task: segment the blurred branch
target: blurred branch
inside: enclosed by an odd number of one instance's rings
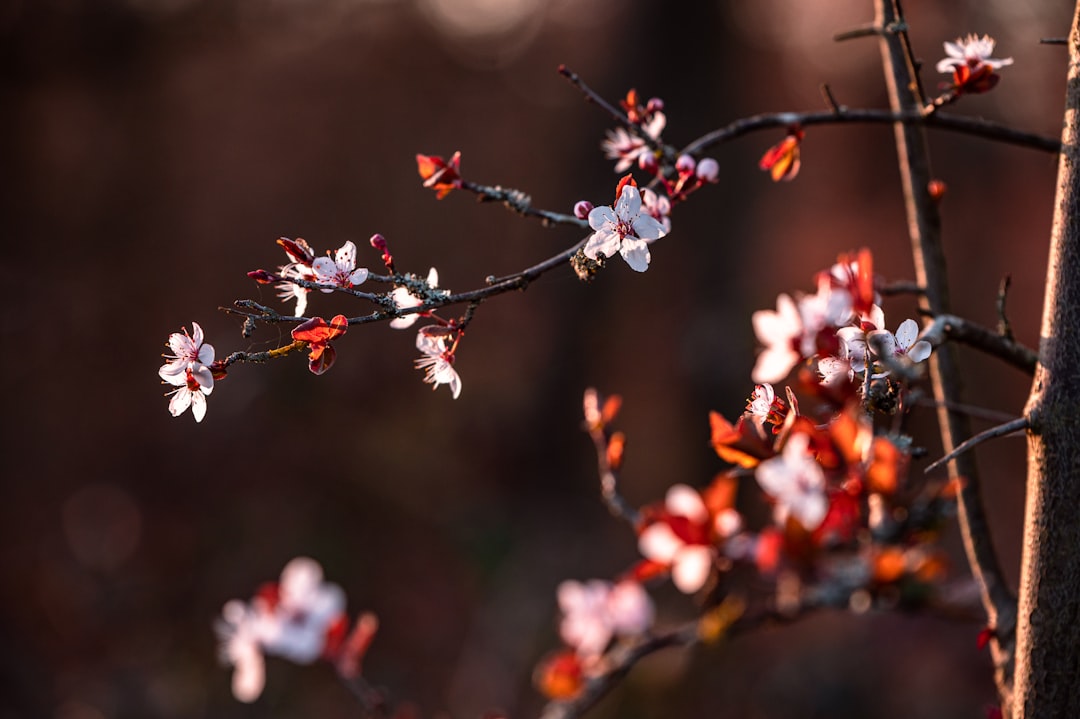
[[[925,467],[924,472],[928,473],[945,463],[974,448],[985,441],[1017,432],[1028,428],[1028,421],[1026,417],[1019,417],[979,433],[961,443],[952,451]]]
[[[983,352],[999,358],[1030,375],[1034,374],[1038,358],[1036,352],[1010,338],[978,324],[954,315],[943,314],[934,317],[922,333],[922,337],[936,347],[940,346],[948,339],[955,340],[978,349]]]
[[[925,128],[936,125],[942,118],[938,113],[921,120],[921,110],[925,104],[919,89],[915,64],[906,31],[882,34],[880,45],[891,110],[899,116],[893,124],[917,282],[926,292],[919,297],[919,308],[935,316],[949,313],[949,291],[938,204],[930,194],[929,183],[933,179]],[[980,587],[982,601],[995,635],[991,642],[996,684],[1007,715],[1011,702],[1016,616],[1016,598],[1005,582],[991,538],[982,503],[977,467],[971,454],[962,454],[949,462],[949,478],[964,480],[958,496],[958,518],[969,566]],[[938,414],[942,444],[947,454],[972,435],[969,418],[949,407],[963,402],[961,374],[955,346],[946,342],[930,358],[930,374],[935,398],[940,404]],[[875,23],[882,27],[904,23],[899,0],[875,0]],[[920,118],[918,122],[906,120],[908,116]]]

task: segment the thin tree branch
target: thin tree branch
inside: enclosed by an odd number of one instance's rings
[[[489,186],[462,180],[462,188],[476,194],[481,202],[499,202],[515,213],[528,217],[539,218],[544,226],[551,226],[559,224],[570,224],[585,228],[589,227],[588,222],[575,216],[534,208],[531,203],[531,197],[523,191],[511,188],[504,188],[500,186]]]
[[[1028,428],[1028,421],[1026,417],[1019,417],[1008,422],[1001,424],[979,433],[959,444],[955,449],[929,465],[924,469],[924,473],[929,473],[933,470],[988,440],[1014,433]]]
[[[924,105],[916,77],[915,64],[905,32],[881,35],[880,43],[891,110],[905,117],[894,119],[894,131],[917,282],[927,291],[919,299],[920,308],[935,316],[949,313],[948,284],[938,203],[931,197],[928,188],[932,175],[925,129],[942,121],[938,113],[924,119],[919,116]],[[965,549],[972,573],[979,585],[989,624],[996,632],[990,643],[997,687],[1007,714],[1010,708],[1015,645],[1016,599],[1005,581],[992,543],[980,493],[979,475],[972,455],[964,454],[949,462],[949,478],[965,478],[958,497],[958,518]],[[930,372],[935,399],[943,404],[938,412],[942,443],[946,453],[972,435],[969,418],[948,408],[954,403],[962,403],[961,375],[955,346],[946,343],[930,356]],[[899,0],[875,0],[875,24],[884,27],[904,22]]]
[[[1060,152],[1061,146],[1059,139],[1016,130],[1007,126],[979,118],[972,118],[937,112],[926,116],[918,109],[893,110],[873,109],[853,109],[842,107],[835,111],[764,113],[736,120],[693,141],[679,152],[696,156],[711,147],[760,130],[789,127],[793,125],[802,126],[848,124],[903,124],[951,131],[1052,153]]]
[[[943,314],[934,317],[922,333],[922,337],[936,347],[940,346],[948,339],[956,340],[1000,359],[1030,375],[1034,374],[1038,358],[1035,351],[1009,338],[978,324],[954,315]]]

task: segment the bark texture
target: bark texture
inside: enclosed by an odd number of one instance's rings
[[[1080,2],[1069,38],[1069,67],[1064,125],[1037,370],[1026,412],[1030,427],[1026,510],[1019,608],[1015,708],[1016,719],[1080,717],[1080,144]]]

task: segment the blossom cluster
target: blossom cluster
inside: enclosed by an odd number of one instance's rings
[[[537,669],[537,686],[555,700],[577,696],[591,679],[610,669],[618,647],[648,641],[655,615],[645,584],[666,577],[683,593],[722,597],[723,576],[738,569],[758,575],[757,587],[774,587],[769,604],[790,612],[823,604],[856,608],[921,602],[944,571],[944,561],[931,542],[955,486],[910,478],[911,438],[875,428],[874,415],[898,410],[872,404],[860,391],[867,378],[889,384],[901,398],[914,375],[909,370],[930,355],[930,344],[917,339],[917,324],[906,319],[895,333],[886,331],[868,250],[841,256],[834,266],[818,274],[818,293],[793,298],[782,294],[778,311],[755,315],[754,326],[766,347],[754,375],[781,381],[801,362],[794,384],[778,391],[771,382],[759,380],[739,417],[733,423],[717,412],[710,413],[711,443],[719,458],[730,465],[703,488],[675,482],[660,501],[642,507],[632,514],[640,559],[615,582],[564,583],[558,589],[563,649],[547,657]],[[602,405],[592,391],[585,400],[586,427],[604,440],[606,463],[615,472],[621,466],[625,437],[608,429],[621,403],[612,399]],[[770,512],[766,523],[751,521],[763,504]],[[756,489],[754,500],[747,505],[747,482]],[[838,363],[844,371],[825,372]]]
[[[353,676],[359,671],[359,662],[374,634],[373,620],[367,614],[357,622],[351,633],[345,610],[345,595],[340,586],[323,581],[323,568],[313,559],[301,557],[290,561],[283,570],[279,581],[263,585],[251,601],[231,600],[225,604],[215,628],[219,638],[222,661],[233,668],[232,691],[237,700],[251,703],[261,695],[265,684],[265,655],[278,656],[299,664],[310,664],[320,659],[333,662],[342,675]]]
[[[927,359],[933,350],[928,342],[918,339],[918,324],[912,319],[903,320],[894,332],[887,330],[879,295],[874,286],[872,255],[864,249],[852,255],[843,255],[830,269],[817,274],[817,290],[814,294],[778,295],[776,310],[759,310],[751,316],[754,330],[764,349],[759,355],[752,374],[754,383],[782,382],[796,367],[803,366],[815,373],[820,384],[841,393],[852,388],[862,393],[875,382],[881,381],[878,386],[893,388],[892,375],[911,376],[919,363]]]
[[[211,394],[214,386],[214,373],[211,368],[215,359],[215,351],[212,345],[205,343],[203,331],[199,323],[192,323],[192,335],[185,328],[182,333],[171,333],[167,343],[173,354],[164,356],[169,360],[159,370],[159,376],[164,382],[177,387],[169,393],[172,398],[167,409],[175,417],[181,415],[190,407],[197,422],[201,422],[207,412],[206,397]]]

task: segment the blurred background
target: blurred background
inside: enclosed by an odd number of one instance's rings
[[[884,127],[812,127],[798,180],[775,186],[755,162],[783,133],[761,133],[715,150],[722,178],[679,209],[644,276],[615,261],[591,286],[562,271],[483,306],[459,350],[460,400],[420,382],[413,333],[366,325],[338,342],[339,363],[324,377],[309,374],[301,357],[234,368],[211,395],[205,422],[170,418],[156,372],[167,335],[197,320],[218,352],[270,349],[288,341],[287,329],[264,327],[248,340],[218,307],[244,297],[280,307],[272,289],[253,284],[244,273],[284,262],[276,237],[305,237],[320,253],[354,240],[363,265],[379,267],[365,240],[376,231],[388,237],[400,268],[422,274],[435,265],[444,287],[463,291],[546,258],[581,238],[575,229],[547,229],[456,192],[440,203],[417,179],[413,155],[461,153],[467,179],[525,189],[539,207],[567,212],[579,198],[608,203],[617,177],[597,148],[609,121],[554,72],[564,62],[612,101],[632,87],[666,101],[667,141],[679,146],[735,118],[764,111],[822,109],[819,84],[828,81],[841,104],[885,106],[877,44],[870,39],[834,44],[831,35],[872,19],[868,0],[719,2],[585,0],[0,0],[0,215],[6,240],[0,266],[9,297],[0,310],[6,408],[1,436],[0,717],[356,717],[357,706],[329,669],[269,660],[267,690],[252,707],[233,700],[210,627],[226,599],[248,597],[296,555],[312,555],[348,593],[350,611],[373,610],[383,625],[365,664],[369,677],[428,716],[477,717],[488,708],[533,717],[543,702],[530,683],[536,660],[557,646],[555,588],[563,578],[614,577],[637,559],[634,537],[600,504],[591,445],[579,426],[583,388],[624,394],[621,428],[630,436],[624,492],[636,505],[657,500],[675,481],[703,485],[721,466],[708,445],[707,410],[737,415],[749,393],[755,347],[750,312],[774,306],[777,293],[813,289],[811,276],[842,252],[869,245],[886,280],[912,278],[891,130]],[[662,653],[644,661],[594,717],[981,717],[994,698],[988,657],[975,648],[979,626],[916,616],[823,614],[714,647]],[[998,283],[1011,274],[1010,314],[1019,340],[1036,345],[1056,167],[1048,154],[937,132],[932,137],[936,173],[948,184],[943,216],[957,312],[993,326]],[[942,42],[970,32],[991,33],[1014,62],[995,91],[951,108],[1055,136],[1061,125],[1066,51],[1037,41],[1068,34],[1069,3],[1052,0],[907,3],[912,39],[932,89]],[[1005,439],[979,450],[996,541],[1011,580],[1018,576],[1024,473],[1022,439]],[[969,402],[1017,416],[1029,388],[1025,376],[966,351]],[[693,616],[693,600],[660,588],[660,626]],[[309,314],[363,313],[345,297],[318,295]],[[913,313],[909,297],[885,305],[890,328]],[[937,452],[930,410],[913,419],[932,455]],[[954,529],[945,537],[958,582],[967,576]]]

